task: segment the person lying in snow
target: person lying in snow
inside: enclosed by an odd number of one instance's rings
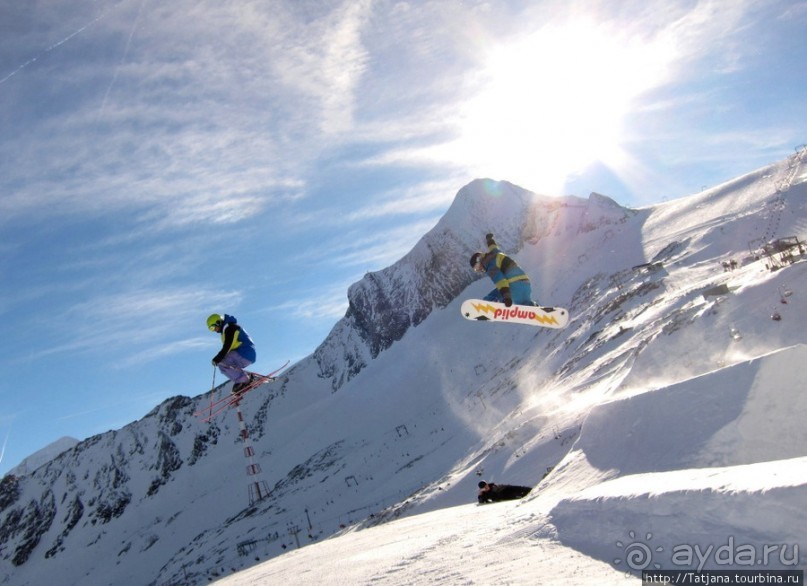
[[[531,487],[501,484],[488,483],[481,480],[478,484],[479,489],[478,498],[478,502],[482,504],[507,500],[513,500],[522,498],[531,492]]]

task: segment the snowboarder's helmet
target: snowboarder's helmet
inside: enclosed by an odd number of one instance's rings
[[[475,267],[480,261],[480,259],[482,255],[483,254],[479,252],[475,252],[471,257],[470,260],[470,264],[471,268],[475,268]]]
[[[486,487],[487,485],[488,484],[484,481],[480,481],[478,484],[478,488],[482,489]]]
[[[211,331],[215,331],[216,327],[222,325],[224,320],[223,316],[219,314],[211,314],[207,319],[207,326]]]

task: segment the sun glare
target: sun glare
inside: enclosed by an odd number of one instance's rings
[[[474,80],[475,94],[465,103],[460,115],[461,137],[451,147],[451,158],[471,167],[475,173],[510,180],[534,191],[557,195],[567,177],[583,170],[595,160],[611,165],[622,159],[623,121],[638,94],[659,84],[665,72],[665,56],[660,48],[637,40],[611,34],[601,26],[576,23],[563,26],[548,26],[530,36],[492,51],[486,65]]]

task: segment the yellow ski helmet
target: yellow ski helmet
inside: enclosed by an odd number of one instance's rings
[[[207,319],[207,326],[211,331],[215,331],[215,328],[222,325],[224,320],[223,316],[219,314],[211,314]]]

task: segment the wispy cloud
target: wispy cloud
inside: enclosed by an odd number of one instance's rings
[[[455,197],[457,185],[456,178],[449,181],[444,180],[423,182],[413,186],[404,187],[381,194],[373,201],[348,214],[345,221],[352,222],[388,217],[427,213],[445,209]]]
[[[348,307],[348,302],[346,292],[350,282],[335,282],[323,290],[319,290],[312,295],[302,298],[272,306],[265,311],[269,313],[289,315],[296,319],[302,318],[307,320],[312,319],[331,321],[343,317]]]
[[[367,58],[361,35],[371,11],[370,1],[341,3],[313,19],[303,18],[294,5],[279,2],[262,5],[224,5],[208,2],[162,7],[123,3],[114,14],[81,29],[94,43],[108,41],[114,57],[95,51],[65,72],[75,83],[68,83],[64,75],[52,75],[43,108],[35,118],[12,119],[6,130],[12,136],[18,131],[25,140],[0,143],[0,155],[10,163],[0,186],[7,195],[0,203],[0,213],[6,221],[32,213],[91,214],[161,208],[162,225],[233,222],[255,216],[273,202],[299,195],[306,169],[331,142],[325,135],[337,136],[353,128],[356,96]],[[57,45],[48,63],[29,77],[17,76],[15,91],[46,74],[55,74],[61,62]]]
[[[372,4],[369,0],[360,0],[341,4],[323,16],[305,23],[293,22],[293,26],[283,34],[273,52],[273,68],[282,83],[302,96],[312,100],[314,113],[320,130],[327,134],[336,134],[352,129],[357,87],[365,68],[368,57],[367,50],[362,46],[361,33],[370,15]]]
[[[743,52],[750,48],[737,42],[736,35],[748,26],[756,4],[745,0],[741,0],[730,4],[707,1],[701,1],[691,6],[681,4],[673,5],[669,20],[657,35],[662,40],[675,48],[677,76],[697,74],[699,61],[710,59],[713,70],[727,72],[740,67]]]
[[[84,21],[78,28],[69,28],[69,34],[37,52],[35,56],[29,58],[15,67],[8,73],[4,76],[0,78],[0,85],[8,81],[9,79],[18,74],[28,67],[31,66],[41,59],[46,58],[48,54],[58,49],[63,45],[79,35],[108,15],[108,8],[96,16]]]
[[[798,2],[789,3],[777,18],[784,20],[799,19],[803,19],[807,18],[807,2],[802,1]]]
[[[143,350],[134,352],[117,364],[118,368],[125,368],[136,365],[151,362],[162,358],[200,349],[209,349],[211,345],[209,337],[196,337],[183,340],[171,340],[165,343],[155,343]]]
[[[423,235],[436,224],[438,217],[402,223],[379,232],[379,231],[348,230],[293,256],[294,262],[306,265],[313,265],[337,261],[341,266],[352,267],[362,267],[366,270],[374,270],[394,263],[406,254]]]
[[[451,35],[436,34],[434,20],[451,25],[453,33],[467,35],[468,11],[430,4],[416,9],[404,2],[391,7],[363,0],[315,6],[289,2],[229,5],[209,1],[158,7],[141,1],[110,3],[101,21],[94,12],[71,18],[63,35],[57,17],[49,22],[57,39],[83,27],[83,34],[72,40],[82,58],[72,60],[63,72],[58,68],[67,62],[57,49],[30,76],[14,79],[16,91],[30,90],[33,83],[48,83],[49,90],[34,118],[21,114],[6,131],[25,140],[0,142],[0,152],[10,172],[1,179],[0,223],[35,214],[92,217],[117,211],[138,218],[151,230],[240,222],[257,216],[272,207],[304,196],[310,172],[322,155],[341,145],[426,138],[445,127],[439,105],[421,106],[434,95],[435,79],[445,79],[444,96],[452,92],[446,72],[454,63],[458,44]],[[387,60],[378,61],[380,54],[397,61],[427,58],[435,71],[401,68],[392,77]],[[109,47],[109,52],[86,51],[89,42]],[[390,107],[404,100],[410,105],[392,115]],[[373,213],[389,214],[396,205],[390,201],[385,212],[377,207]]]
[[[6,434],[6,435],[3,442],[2,447],[0,450],[0,463],[1,465],[4,458],[6,449],[6,448],[10,434],[10,429]]]
[[[154,229],[244,221],[291,197],[301,197],[312,169],[323,154],[342,144],[374,143],[368,159],[377,165],[427,165],[463,156],[450,142],[458,136],[457,116],[469,88],[465,82],[480,67],[487,50],[534,29],[533,21],[545,23],[574,15],[575,6],[555,1],[522,9],[523,30],[510,22],[519,9],[506,3],[494,10],[485,2],[463,4],[397,2],[389,6],[367,0],[321,4],[282,2],[225,4],[208,1],[157,6],[139,1],[106,3],[63,20],[60,11],[49,21],[50,40],[37,36],[46,57],[15,72],[0,88],[6,94],[47,85],[36,116],[16,111],[3,130],[18,140],[0,142],[0,154],[9,170],[0,181],[0,215],[6,222],[31,214],[101,214],[114,209],[139,214]],[[753,18],[756,4],[745,0],[728,4],[703,1],[639,3],[618,13],[604,1],[587,11],[617,29],[626,30],[674,49],[675,61],[670,64],[670,77],[700,74],[695,64],[706,56],[719,61],[710,65],[726,72],[741,66],[747,47],[735,37]],[[61,71],[66,40],[82,57]],[[395,210],[393,201],[361,212],[384,214]],[[89,51],[90,44],[106,46],[110,51]]]
[[[110,295],[99,294],[86,301],[74,304],[59,315],[57,322],[41,326],[53,330],[47,339],[61,339],[66,340],[41,349],[31,359],[36,359],[55,354],[66,353],[77,355],[92,353],[108,354],[125,348],[132,360],[140,362],[164,355],[168,352],[177,352],[198,347],[202,342],[195,338],[183,340],[179,324],[197,324],[200,315],[206,315],[211,307],[232,307],[237,305],[240,299],[240,293],[233,291],[201,290],[194,288],[175,288],[154,290],[136,290]],[[172,350],[167,349],[169,345],[175,346]]]

